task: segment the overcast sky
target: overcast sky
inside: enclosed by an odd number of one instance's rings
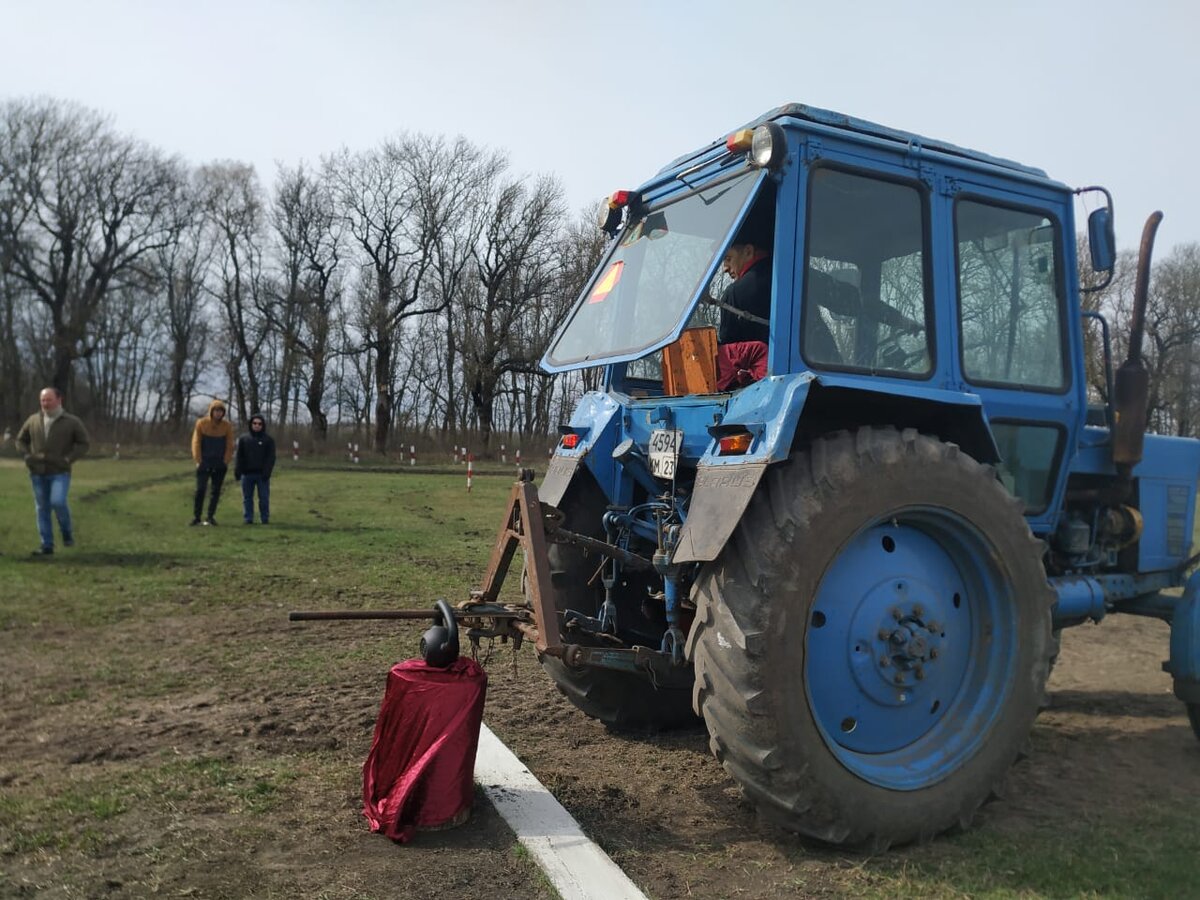
[[[870,2],[581,0],[392,0],[256,0],[184,2],[165,0],[0,0],[0,97],[48,95],[77,101],[112,115],[118,128],[196,163],[225,158],[251,162],[269,186],[278,160],[290,165],[342,148],[365,149],[403,131],[457,136],[509,153],[515,172],[558,174],[574,211],[619,188],[634,187],[672,158],[709,142],[771,108],[792,101],[823,107],[1033,165],[1072,185],[1104,183],[1115,195],[1118,242],[1136,248],[1145,217],[1157,207],[1165,211],[1158,247],[1200,240],[1200,117],[1198,113],[1200,5],[1184,0],[1068,0]]]

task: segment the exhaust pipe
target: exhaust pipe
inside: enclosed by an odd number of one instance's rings
[[[1148,413],[1149,385],[1149,370],[1142,354],[1142,350],[1153,244],[1156,232],[1163,216],[1161,210],[1150,214],[1144,227],[1141,240],[1135,288],[1133,318],[1127,357],[1116,372],[1112,444],[1113,460],[1121,481],[1131,481],[1132,469],[1142,460]]]

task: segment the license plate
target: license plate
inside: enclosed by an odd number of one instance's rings
[[[679,430],[656,429],[651,432],[649,444],[649,457],[651,473],[655,477],[665,479],[674,479],[677,461],[683,438],[683,432]]]

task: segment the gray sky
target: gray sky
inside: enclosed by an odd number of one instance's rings
[[[965,0],[897,2],[773,0],[709,2],[486,0],[332,0],[172,2],[168,0],[0,0],[0,96],[48,95],[78,101],[112,115],[118,128],[196,163],[231,158],[253,163],[269,185],[277,162],[312,161],[339,148],[366,149],[401,131],[464,136],[475,143],[508,151],[516,173],[556,173],[575,211],[619,188],[634,187],[668,161],[787,101],[832,109],[1040,167],[1068,184],[1104,183],[1115,195],[1119,245],[1136,248],[1146,215],[1161,207],[1160,254],[1175,244],[1200,240],[1200,194],[1196,172],[1200,143],[1200,56],[1195,49],[1200,6],[1181,0],[1134,3],[1105,0],[1011,0],[986,6]]]

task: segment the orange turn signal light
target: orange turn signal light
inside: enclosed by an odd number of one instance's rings
[[[727,137],[726,144],[727,150],[731,152],[745,152],[750,150],[752,145],[753,135],[752,129],[745,128],[734,132]]]
[[[561,443],[565,449],[572,449],[576,448],[579,442],[580,438],[579,434],[575,433],[571,433],[562,436]]]
[[[746,453],[750,448],[752,441],[752,435],[748,432],[740,432],[721,437],[718,441],[719,451],[719,455],[736,455]]]

